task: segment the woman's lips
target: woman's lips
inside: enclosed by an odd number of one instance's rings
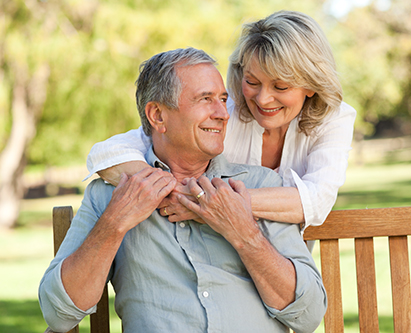
[[[274,116],[278,114],[283,108],[284,107],[280,107],[269,109],[264,109],[260,107],[257,104],[257,108],[259,112],[259,113],[265,116]]]

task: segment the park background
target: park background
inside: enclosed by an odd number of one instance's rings
[[[411,205],[411,20],[411,2],[407,0],[303,0],[95,0],[0,0],[0,332],[43,332],[46,327],[40,312],[37,299],[37,286],[52,257],[51,209],[57,205],[71,205],[77,210],[87,183],[81,181],[87,173],[85,165],[87,155],[93,144],[117,134],[140,126],[134,99],[134,86],[140,63],[156,53],[174,48],[191,46],[203,49],[218,59],[220,72],[225,76],[229,56],[234,47],[243,23],[262,18],[277,10],[297,10],[311,15],[323,28],[332,46],[344,91],[344,100],[357,110],[353,148],[350,157],[346,183],[341,189],[334,209],[387,207]],[[353,245],[342,241],[343,257],[341,258],[346,332],[358,332],[355,279],[347,274],[354,271]],[[392,332],[387,243],[376,241],[376,262],[382,265],[377,272],[377,277],[381,332]],[[120,332],[120,325],[113,312],[112,332]],[[317,260],[319,247],[313,250]]]

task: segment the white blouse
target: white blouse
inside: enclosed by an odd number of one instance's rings
[[[337,111],[327,116],[322,123],[308,136],[298,131],[298,118],[292,120],[286,134],[280,165],[278,172],[283,179],[283,187],[294,187],[298,189],[304,211],[305,227],[309,225],[321,225],[331,210],[336,200],[339,187],[343,185],[348,162],[348,154],[351,149],[354,123],[356,112],[352,107],[343,102]],[[136,160],[144,160],[144,156],[151,144],[151,140],[144,133],[141,127],[138,129],[114,136],[93,146],[87,160],[87,166],[90,173],[86,179],[96,172],[121,163]],[[230,117],[227,127],[224,154],[228,161],[235,163],[240,163],[254,165],[261,165],[263,136],[264,129],[255,121],[244,123],[239,118],[238,111],[234,109],[234,102],[229,98],[227,106]]]

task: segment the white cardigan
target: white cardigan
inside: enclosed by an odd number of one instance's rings
[[[352,107],[343,102],[338,110],[324,119],[323,123],[319,126],[308,136],[298,130],[298,117],[292,120],[286,134],[280,166],[277,171],[283,179],[283,187],[296,187],[300,195],[305,217],[305,228],[309,225],[321,225],[331,210],[336,200],[339,187],[343,185],[348,162],[348,154],[351,149],[354,123],[356,112]],[[136,160],[144,160],[144,155],[151,144],[150,138],[146,137],[141,127],[138,129],[114,136],[93,146],[87,160],[87,166],[90,173],[86,179],[96,172],[121,163]],[[255,120],[248,123],[240,121],[238,111],[234,109],[234,102],[229,98],[227,106],[230,117],[227,127],[224,154],[229,162],[256,165],[261,165],[263,129]]]

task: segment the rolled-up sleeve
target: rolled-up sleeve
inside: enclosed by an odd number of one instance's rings
[[[134,130],[130,130],[129,132],[116,135],[104,141],[95,144],[92,148],[87,158],[87,166],[89,173],[84,180],[87,179],[97,172],[122,163],[133,161],[145,161],[144,156],[151,145],[151,139],[145,135],[141,127]]]
[[[269,232],[269,239],[278,252],[291,261],[295,268],[297,283],[296,282],[295,300],[285,308],[281,310],[276,309],[264,304],[269,315],[281,322],[295,332],[300,333],[310,333],[314,332],[321,322],[325,314],[327,307],[327,297],[325,288],[323,284],[321,276],[312,257],[299,232],[299,226],[285,223],[273,223],[268,221],[264,223]]]
[[[104,191],[103,187],[108,187],[115,188],[110,185],[106,185],[101,179],[92,181],[88,186],[81,206],[73,220],[65,238],[60,247],[55,257],[51,262],[40,282],[38,295],[41,309],[45,320],[51,329],[57,332],[65,332],[69,330],[79,323],[84,317],[96,311],[96,305],[85,311],[79,309],[73,302],[67,293],[62,282],[61,269],[64,260],[79,248],[86,238],[103,212],[111,196],[111,191]],[[98,202],[92,198],[91,192],[99,194]]]

